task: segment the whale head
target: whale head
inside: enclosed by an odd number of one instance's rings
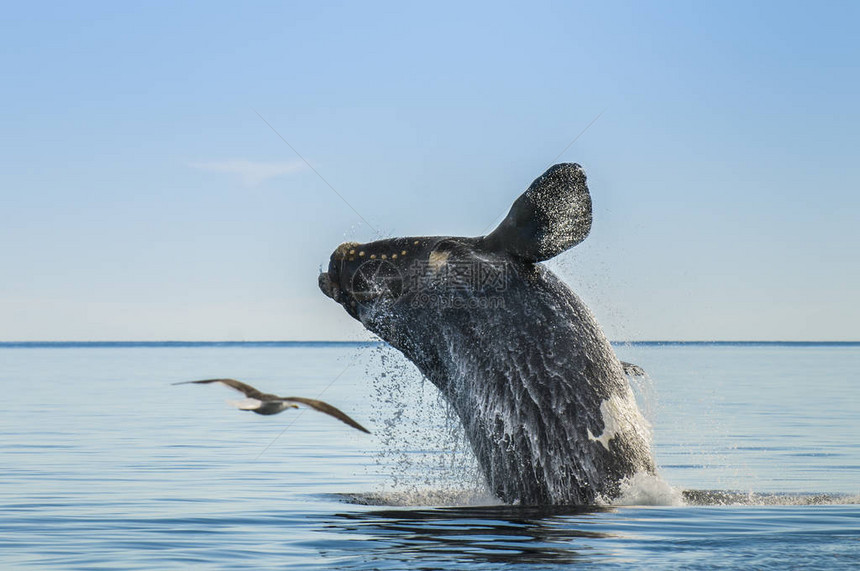
[[[554,165],[534,182],[514,203],[506,217],[492,233],[481,237],[454,237],[448,236],[391,238],[366,243],[346,242],[337,247],[330,257],[328,268],[319,275],[319,288],[369,329],[399,349],[415,329],[404,329],[406,320],[411,328],[437,315],[440,309],[498,308],[504,304],[504,296],[515,280],[528,280],[535,272],[534,263],[548,259],[581,242],[590,231],[592,219],[591,202],[583,169],[576,163]]]

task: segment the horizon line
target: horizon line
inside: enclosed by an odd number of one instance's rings
[[[0,341],[0,347],[12,348],[67,347],[145,347],[149,346],[174,347],[237,346],[245,345],[268,346],[302,346],[347,345],[356,346],[385,344],[385,340],[377,339],[367,340],[93,340],[83,341],[79,340],[21,341]],[[727,340],[723,339],[705,340],[652,339],[654,340],[610,340],[611,345],[646,346],[665,345],[669,346],[686,345],[786,345],[809,346],[843,346],[860,345],[859,340]]]

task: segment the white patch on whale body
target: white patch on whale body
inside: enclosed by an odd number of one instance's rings
[[[441,252],[435,251],[431,251],[428,257],[428,264],[431,269],[437,274],[445,264],[447,264],[450,254],[450,252],[445,251]]]
[[[622,394],[614,394],[607,399],[601,402],[600,410],[605,430],[598,436],[596,436],[587,428],[588,439],[600,443],[609,451],[609,442],[617,435],[622,432],[631,430],[645,441],[650,441],[650,426],[637,407],[635,397],[629,385]]]

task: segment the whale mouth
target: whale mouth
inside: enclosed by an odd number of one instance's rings
[[[318,278],[318,284],[321,291],[328,297],[339,303],[342,296],[342,292],[336,280],[332,279],[330,272],[321,272]]]
[[[327,271],[321,271],[318,280],[318,284],[321,291],[328,297],[338,303],[342,304],[346,301],[347,295],[345,284],[341,283],[341,279],[343,275],[343,266],[348,256],[349,249],[357,245],[352,243],[344,243],[339,246],[331,256],[328,264]]]
[[[360,245],[351,241],[340,245],[332,254],[329,260],[327,271],[322,271],[318,278],[318,284],[320,289],[325,295],[341,305],[348,305],[349,297],[349,289],[348,284],[341,282],[344,277],[349,277],[349,268],[345,267],[349,261],[353,261],[355,257],[355,249]]]

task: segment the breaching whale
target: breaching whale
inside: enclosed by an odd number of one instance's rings
[[[461,419],[466,435],[491,490],[504,502],[533,505],[554,504],[591,504],[618,496],[622,481],[639,473],[654,473],[648,425],[640,413],[623,367],[590,311],[566,284],[540,263],[580,243],[590,232],[592,221],[591,200],[583,169],[575,163],[553,165],[515,201],[507,216],[491,234],[479,237],[410,237],[340,245],[331,256],[327,271],[319,275],[319,288],[367,328],[400,351],[440,390]]]

